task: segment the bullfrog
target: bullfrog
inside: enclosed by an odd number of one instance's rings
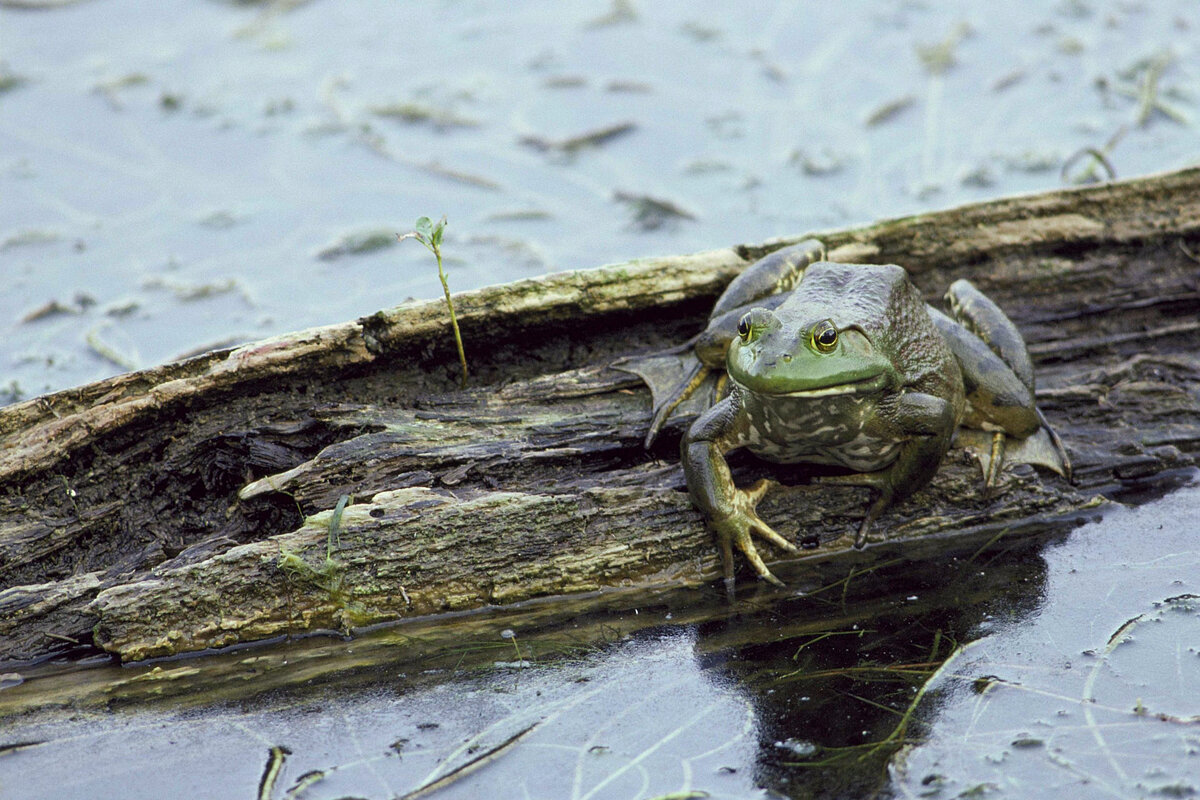
[[[727,587],[733,586],[733,546],[742,552],[762,579],[781,585],[762,560],[751,537],[757,536],[791,553],[797,548],[759,518],[755,506],[772,484],[765,479],[744,490],[734,484],[725,454],[742,447],[760,458],[777,463],[812,463],[844,467],[849,473],[818,478],[822,483],[867,486],[876,492],[855,537],[855,547],[864,547],[870,526],[885,509],[921,488],[932,478],[962,425],[980,432],[991,441],[982,459],[985,486],[991,487],[1002,464],[1007,440],[1030,441],[1031,459],[1070,477],[1070,463],[1063,446],[1035,404],[1032,364],[1020,333],[1000,308],[966,280],[957,281],[946,294],[952,317],[928,305],[901,266],[826,262],[824,245],[811,239],[774,252],[748,268],[732,282],[714,306],[707,329],[691,342],[697,362],[657,406],[646,442],[648,447],[673,411],[702,385],[709,373],[725,370],[716,390],[716,402],[689,427],[680,446],[689,495],[717,536]]]

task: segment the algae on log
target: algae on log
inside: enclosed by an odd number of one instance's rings
[[[65,649],[97,646],[131,660],[321,629],[344,630],[382,621],[566,595],[648,592],[711,580],[718,572],[716,549],[688,499],[674,449],[681,426],[670,427],[652,455],[640,447],[649,416],[648,393],[637,379],[609,367],[621,355],[665,349],[696,333],[720,289],[750,261],[799,238],[558,275],[460,294],[455,301],[471,360],[473,386],[458,389],[456,355],[441,301],[412,303],[356,321],[223,350],[0,409],[0,659],[31,659]],[[958,277],[969,277],[1005,308],[1024,332],[1037,365],[1039,402],[1074,457],[1077,487],[1019,466],[1006,471],[1001,491],[985,497],[975,467],[962,451],[952,451],[932,485],[883,515],[865,554],[849,547],[868,495],[862,489],[804,484],[810,471],[769,469],[749,458],[733,459],[739,482],[768,473],[798,484],[769,493],[760,510],[770,525],[811,549],[772,568],[798,589],[820,570],[857,568],[889,558],[942,559],[992,538],[1044,532],[1049,522],[1076,519],[1124,484],[1163,482],[1173,469],[1196,465],[1200,442],[1200,169],[1132,181],[997,201],[820,234],[837,260],[901,263],[931,299]],[[332,544],[330,525],[342,495],[351,495]]]

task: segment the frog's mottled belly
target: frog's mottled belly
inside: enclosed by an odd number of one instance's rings
[[[779,463],[798,463],[805,462],[839,465],[855,471],[866,472],[884,468],[895,460],[902,444],[893,437],[873,435],[868,421],[876,418],[878,396],[842,395],[812,398],[800,398],[773,396],[765,399],[738,386],[739,399],[747,419],[748,430],[744,446],[757,456]]]

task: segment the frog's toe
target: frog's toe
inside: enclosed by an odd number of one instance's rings
[[[868,533],[871,526],[892,502],[895,494],[889,489],[884,489],[879,496],[868,509],[856,535],[853,545],[856,550],[861,550],[866,546]]]
[[[745,529],[735,538],[734,543],[743,553],[760,578],[780,587],[784,586],[783,582],[774,576],[765,564],[751,540],[749,529]],[[774,542],[776,538],[787,544],[784,540],[764,525],[756,531],[763,536],[763,530],[770,532],[769,540]]]
[[[991,491],[995,485],[1001,468],[1003,464],[1006,444],[1006,434],[1001,431],[995,431],[992,435],[989,459],[984,472],[985,493]]]
[[[777,533],[751,510],[735,513],[722,520],[714,522],[723,560],[724,574],[727,586],[733,577],[733,566],[732,551],[734,547],[743,553],[760,578],[778,586],[784,585],[767,568],[754,543],[753,536],[757,536],[786,551],[797,552],[797,547]],[[745,493],[751,505],[766,489],[761,482]]]
[[[1049,423],[1040,409],[1036,410],[1040,421],[1050,441],[1050,445],[1053,450],[1053,456],[1045,458],[1049,467],[1060,474],[1070,483],[1074,484],[1072,465],[1068,454],[1062,441],[1054,429]]]

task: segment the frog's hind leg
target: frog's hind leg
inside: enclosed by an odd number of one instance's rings
[[[1029,391],[1029,402],[1045,435],[1041,436],[1038,431],[1026,438],[1029,446],[1021,448],[1030,451],[1021,458],[1028,463],[1038,463],[1048,467],[1072,482],[1072,470],[1069,457],[1059,436],[1036,405],[1035,396],[1035,380],[1032,362],[1023,338],[1014,324],[994,302],[965,279],[960,279],[950,286],[945,298],[956,319],[981,340],[1006,364]],[[998,455],[1001,460],[1006,446],[1001,442]],[[989,486],[994,478],[998,465],[989,477]],[[998,459],[993,445],[993,461]]]
[[[826,251],[823,243],[815,239],[808,239],[775,251],[760,259],[749,266],[730,283],[716,303],[709,318],[715,319],[729,312],[766,297],[790,291],[799,283],[807,266],[825,259]]]

